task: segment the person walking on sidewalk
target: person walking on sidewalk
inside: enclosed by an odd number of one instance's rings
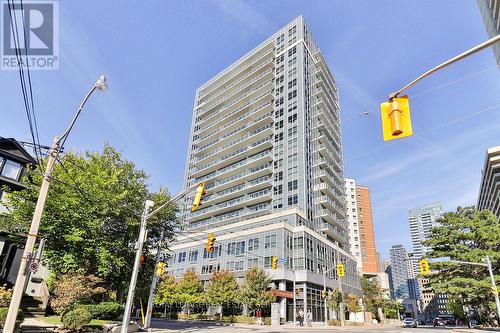
[[[298,313],[298,316],[299,326],[304,326],[304,312],[301,308]]]
[[[308,327],[312,327],[312,313],[310,309],[307,312],[306,319],[306,323]]]

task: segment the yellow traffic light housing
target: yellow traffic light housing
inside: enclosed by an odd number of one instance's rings
[[[277,256],[273,256],[272,259],[272,268],[273,270],[277,270],[278,266],[278,258]]]
[[[196,191],[196,192],[192,205],[192,212],[196,211],[201,205],[201,201],[202,201],[204,195],[206,194],[205,189],[205,183],[200,183],[197,188]]]
[[[213,233],[209,233],[208,236],[206,247],[206,251],[209,253],[213,252],[214,248],[214,243],[216,239],[215,234]]]
[[[427,259],[423,259],[419,261],[420,267],[420,272],[422,275],[426,275],[430,273],[429,264],[429,263]]]
[[[327,293],[325,289],[324,288],[321,292],[321,298],[325,299],[327,295]]]
[[[337,275],[340,277],[344,277],[345,275],[345,268],[344,264],[340,263],[338,264],[337,265]]]
[[[408,98],[408,96],[403,96],[401,97],[396,97],[387,102],[381,103],[381,115],[383,135],[383,140],[386,141],[413,135]]]
[[[164,273],[165,275],[167,264],[163,262],[158,262],[156,266],[156,275],[160,277],[160,275],[161,277]]]

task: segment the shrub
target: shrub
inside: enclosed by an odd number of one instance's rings
[[[2,329],[5,323],[6,318],[8,313],[8,307],[0,307],[0,329]],[[22,322],[24,318],[21,310],[19,310],[18,315],[16,321],[16,327],[20,327],[19,326]]]
[[[102,298],[106,291],[101,285],[103,284],[103,280],[98,277],[91,275],[86,276],[80,275],[62,275],[57,277],[57,279],[54,285],[51,301],[51,307],[56,313],[64,315],[66,311],[73,309],[74,305],[78,303],[92,303]]]
[[[122,314],[124,310],[124,306],[118,303],[114,302],[104,302],[97,304],[87,304],[79,305],[76,307],[86,309],[92,316],[93,319],[97,319],[116,320]]]
[[[328,323],[328,325],[333,326],[340,326],[340,321],[338,320],[329,320]]]
[[[12,294],[12,290],[8,289],[7,288],[6,286],[2,286],[1,288],[0,286],[0,307],[8,307],[9,305]]]
[[[92,319],[91,313],[84,308],[79,307],[73,310],[69,311],[63,316],[61,320],[65,328],[71,329],[72,330],[76,330],[80,329],[85,325],[89,324]]]

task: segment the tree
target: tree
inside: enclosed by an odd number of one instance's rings
[[[424,244],[433,250],[427,256],[433,258],[449,257],[453,260],[481,263],[487,254],[490,257],[496,280],[500,279],[500,222],[494,214],[487,210],[480,211],[473,207],[459,208],[455,212],[448,212],[438,221],[438,225],[432,229],[429,238]],[[494,310],[493,295],[490,288],[491,284],[486,267],[446,262],[430,262],[431,271],[439,271],[439,273],[429,275],[431,288],[436,293],[447,294],[451,301],[477,309],[482,314],[481,318],[488,318],[495,313]]]
[[[139,225],[145,199],[153,199],[157,206],[166,201],[170,197],[165,188],[154,194],[147,189],[147,175],[142,171],[136,169],[133,163],[122,158],[121,154],[106,144],[102,153],[86,152],[81,154],[67,153],[55,166],[49,191],[41,222],[40,235],[47,239],[44,255],[55,275],[71,274],[96,275],[104,280],[107,288],[116,291],[118,298],[126,291],[134,259],[134,245],[139,232]],[[28,232],[42,178],[40,170],[32,170],[24,180],[27,186],[26,190],[11,192],[7,196],[9,228]],[[175,221],[175,206],[172,204],[148,221],[148,240],[145,246],[146,250],[153,248],[162,231],[167,240],[172,239]],[[149,275],[146,284],[151,280]]]
[[[272,291],[267,290],[269,285],[272,281],[266,271],[259,267],[253,267],[249,270],[248,270],[245,276],[245,282],[241,289],[241,301],[249,306],[251,310],[259,309],[260,307],[269,305],[275,300],[275,296],[272,293]]]
[[[329,293],[328,296],[327,300],[327,304],[329,308],[335,311],[339,311],[340,307],[340,293],[338,289],[334,289],[333,292]]]
[[[105,297],[106,290],[103,286],[103,280],[92,275],[87,276],[79,275],[60,275],[54,286],[50,303],[53,310],[58,313],[61,314],[69,310],[78,303],[97,303]]]
[[[363,293],[363,300],[365,308],[365,311],[372,312],[378,318],[378,308],[382,307],[383,300],[382,295],[382,290],[376,280],[374,281],[367,278],[363,276],[360,276],[360,282]]]
[[[348,294],[345,298],[344,303],[345,301],[347,311],[352,312],[360,312],[361,310],[361,308],[359,304],[359,299],[357,296],[352,294]]]
[[[214,273],[211,277],[206,290],[205,297],[209,304],[216,305],[221,305],[221,310],[220,317],[222,320],[223,312],[224,303],[225,304],[232,302],[238,302],[238,285],[235,276],[232,272],[226,271],[220,271]]]
[[[189,315],[191,308],[192,305],[201,301],[202,297],[203,288],[199,278],[196,272],[189,270],[184,273],[182,277],[178,282],[175,288],[176,294],[176,299],[183,303]]]
[[[155,291],[154,298],[154,304],[158,305],[171,304],[175,303],[177,300],[177,295],[175,277],[171,274],[166,274],[161,277],[160,283],[159,282]]]

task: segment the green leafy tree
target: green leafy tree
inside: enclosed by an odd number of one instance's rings
[[[340,293],[338,289],[334,289],[331,293],[328,294],[327,299],[327,304],[329,308],[335,311],[339,311],[340,307]]]
[[[134,244],[138,236],[140,220],[145,199],[153,199],[158,206],[170,198],[165,188],[154,194],[148,191],[146,173],[137,169],[133,163],[122,158],[121,154],[106,144],[102,153],[88,152],[80,154],[68,153],[55,166],[49,191],[41,222],[40,234],[47,239],[44,255],[51,268],[57,274],[93,274],[103,279],[108,289],[115,291],[119,299],[127,287],[134,258]],[[27,189],[8,194],[8,229],[28,231],[42,179],[40,170],[32,170],[24,180]],[[146,249],[154,248],[162,230],[167,241],[172,238],[175,219],[175,206],[172,204],[148,221],[148,238]],[[150,282],[151,273],[146,279],[139,280],[146,284]],[[168,224],[164,221],[174,221]]]
[[[357,312],[361,311],[361,308],[359,304],[359,299],[356,295],[350,294],[348,294],[345,298],[345,302],[347,311],[352,312]]]
[[[162,276],[162,277],[156,288],[154,296],[154,304],[158,305],[171,304],[177,302],[177,295],[175,277],[170,274],[166,274]]]
[[[226,271],[220,271],[214,273],[211,277],[206,290],[205,295],[206,299],[209,304],[216,305],[221,305],[221,310],[220,317],[222,320],[224,304],[238,302],[239,298],[238,289],[238,285],[235,276],[232,272]]]
[[[480,211],[473,207],[459,208],[454,212],[447,213],[439,220],[439,224],[431,230],[430,237],[424,244],[433,250],[428,254],[429,258],[449,257],[454,260],[482,263],[486,255],[490,257],[496,280],[500,279],[500,222],[494,214],[487,210]],[[477,309],[482,314],[481,318],[488,318],[495,313],[494,308],[494,299],[491,291],[489,275],[486,267],[452,263],[448,262],[431,262],[430,267],[431,271],[439,271],[439,273],[429,275],[431,288],[434,292],[447,294],[451,301]]]
[[[365,310],[372,313],[377,317],[378,315],[378,308],[381,308],[383,303],[382,290],[376,280],[371,280],[363,276],[360,276],[360,282],[363,293],[363,299]]]
[[[191,307],[194,304],[201,302],[202,298],[203,288],[199,278],[196,272],[188,270],[183,275],[176,285],[175,289],[176,293],[176,298],[181,302],[185,304],[185,309],[189,315]]]
[[[241,289],[241,301],[249,306],[250,310],[254,310],[270,304],[275,300],[275,296],[272,293],[272,291],[268,290],[268,286],[272,281],[266,271],[259,267],[254,267],[247,271],[245,277],[245,281]]]

